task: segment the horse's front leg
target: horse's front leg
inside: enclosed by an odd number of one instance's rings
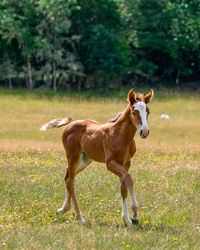
[[[121,178],[121,191],[123,200],[122,207],[122,217],[124,214],[124,220],[127,225],[131,225],[129,224],[135,223],[137,224],[139,220],[138,213],[138,204],[136,200],[133,188],[134,184],[132,177],[128,172],[125,167],[121,166],[119,163],[114,160],[113,160],[108,163],[107,162],[107,166],[108,170],[115,174]],[[131,207],[133,211],[133,214],[132,223],[130,221],[128,214],[127,195],[127,188],[130,193],[131,199]]]
[[[128,191],[125,183],[122,178],[121,176],[120,178],[120,188],[122,199],[122,218],[124,221],[126,225],[132,225],[132,223],[129,216],[128,207]],[[128,171],[130,166],[130,162],[128,162],[125,167],[128,173]]]
[[[122,218],[124,221],[126,225],[132,225],[132,223],[129,217],[128,206],[128,201],[127,197],[128,195],[128,191],[125,183],[121,177],[120,179],[120,188],[122,199]]]

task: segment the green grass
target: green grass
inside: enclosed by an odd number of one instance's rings
[[[135,193],[140,206],[139,211],[140,218],[139,225],[128,229],[121,220],[121,201],[118,178],[106,170],[105,165],[93,162],[88,168],[76,177],[76,193],[81,210],[87,222],[86,225],[80,225],[75,219],[73,209],[64,215],[57,216],[55,212],[62,204],[64,200],[64,183],[63,179],[66,165],[66,160],[62,147],[59,129],[42,133],[38,130],[42,124],[53,118],[71,116],[77,119],[89,118],[105,122],[127,106],[125,90],[120,93],[113,93],[112,98],[101,98],[96,96],[90,97],[84,94],[59,94],[32,92],[19,90],[12,92],[1,88],[0,96],[0,249],[143,249],[199,249],[200,241],[200,214],[199,210],[200,198],[199,192],[200,188],[200,100],[198,94],[185,93],[182,95],[176,91],[155,90],[155,98],[150,106],[151,114],[149,121],[151,132],[148,139],[143,140],[136,136],[137,152],[132,161],[131,173],[135,182]],[[162,113],[170,114],[171,119],[167,121],[159,120]]]
[[[86,225],[80,225],[75,219],[73,210],[62,216],[56,216],[55,212],[62,205],[64,197],[64,187],[63,176],[65,169],[65,160],[62,152],[40,152],[23,151],[10,153],[2,152],[0,156],[1,168],[0,186],[1,198],[0,228],[1,244],[8,248],[43,248],[57,248],[90,249],[94,248],[107,249],[123,249],[127,248],[142,249],[154,248],[159,249],[172,249],[188,247],[198,250],[200,228],[199,219],[199,192],[200,184],[199,167],[200,155],[177,154],[137,153],[132,162],[131,173],[135,181],[135,190],[140,207],[140,225],[127,229],[121,220],[121,199],[119,193],[119,180],[104,168],[102,164],[94,163],[85,171],[77,176],[76,185],[77,198],[87,223]]]

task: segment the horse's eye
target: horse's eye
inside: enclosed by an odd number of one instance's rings
[[[133,110],[132,113],[133,115],[137,115],[136,114]]]

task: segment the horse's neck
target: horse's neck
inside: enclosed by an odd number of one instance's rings
[[[122,136],[128,141],[132,140],[136,133],[137,129],[134,125],[132,121],[132,117],[131,111],[129,107],[129,105],[124,112],[115,124],[116,129],[119,129],[120,131],[120,135]]]

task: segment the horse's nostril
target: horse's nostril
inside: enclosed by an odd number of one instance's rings
[[[150,132],[148,129],[148,134],[149,136]]]
[[[145,137],[147,137],[149,134],[150,133],[149,130],[143,130],[145,131],[142,130],[139,132],[140,136]]]

